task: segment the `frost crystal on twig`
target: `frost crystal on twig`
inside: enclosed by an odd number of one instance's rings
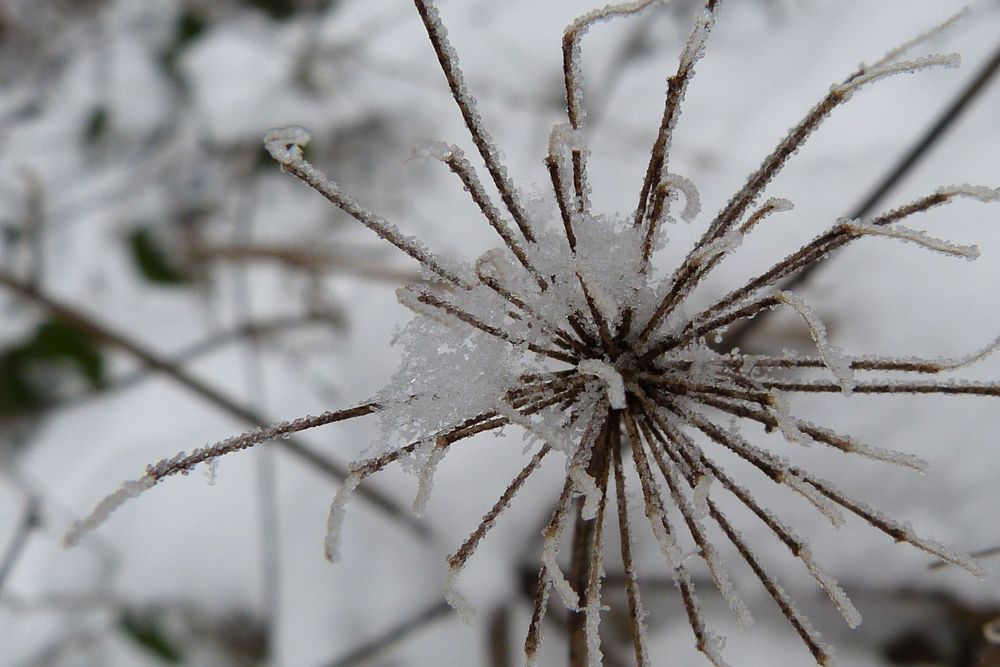
[[[906,43],[840,82],[792,129],[713,218],[685,258],[661,281],[650,270],[674,201],[684,197],[681,220],[696,220],[701,204],[694,182],[670,171],[670,150],[683,98],[719,13],[717,0],[705,2],[667,84],[665,107],[633,214],[615,219],[590,210],[580,53],[582,35],[598,21],[637,13],[659,3],[651,0],[607,6],[578,18],[563,34],[563,66],[568,122],[552,129],[546,160],[556,210],[545,212],[527,207],[476,107],[440,17],[431,0],[414,1],[451,92],[502,202],[496,205],[461,149],[436,142],[422,151],[452,171],[503,244],[480,257],[473,268],[441,258],[389,222],[363,208],[302,156],[309,132],[297,127],[268,132],[265,147],[286,170],[420,264],[433,284],[407,286],[397,294],[416,317],[399,335],[404,361],[392,381],[370,404],[237,437],[160,463],[104,500],[66,537],[69,543],[100,523],[119,505],[161,480],[227,453],[318,424],[378,413],[384,438],[367,459],[357,461],[331,505],[324,553],[337,559],[347,502],[364,479],[398,462],[419,478],[414,510],[424,511],[435,471],[453,447],[478,434],[512,426],[524,430],[536,452],[449,560],[445,598],[467,618],[473,611],[455,588],[464,566],[534,472],[561,452],[564,456],[563,485],[543,533],[539,575],[524,651],[530,665],[536,662],[552,588],[569,612],[570,653],[574,664],[601,664],[602,647],[599,629],[606,587],[606,523],[618,522],[621,572],[636,663],[652,665],[633,545],[651,533],[674,580],[697,647],[713,665],[724,665],[723,640],[706,627],[688,563],[700,558],[741,626],[753,621],[710,536],[713,523],[745,561],[819,664],[829,664],[831,651],[715,501],[723,497],[745,506],[798,560],[853,628],[862,616],[834,578],[818,564],[808,544],[715,461],[721,450],[809,504],[838,528],[851,513],[886,535],[979,574],[977,563],[838,490],[832,483],[747,440],[739,426],[754,422],[796,444],[813,444],[923,471],[927,464],[912,454],[875,447],[792,415],[791,395],[839,392],[858,401],[866,394],[935,394],[1000,396],[1000,384],[935,378],[979,361],[1000,347],[1000,339],[959,359],[853,356],[833,344],[821,317],[801,297],[781,288],[784,280],[861,237],[884,236],[948,254],[975,260],[977,247],[956,245],[899,223],[958,197],[996,203],[1000,190],[981,186],[945,187],[873,218],[835,221],[826,232],[696,312],[688,313],[690,293],[771,214],[793,210],[791,202],[774,196],[759,203],[768,185],[830,114],[862,88],[893,75],[959,64],[954,54],[899,58],[952,21]],[[755,355],[708,346],[729,327],[773,308],[785,307],[798,316],[814,342],[810,354]],[[641,531],[630,522],[627,465],[633,467],[649,530]],[[561,563],[567,525],[573,532],[568,569]]]

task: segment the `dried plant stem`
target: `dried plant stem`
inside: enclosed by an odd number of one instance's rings
[[[396,295],[418,318],[399,335],[405,344],[403,372],[373,402],[322,417],[319,424],[379,411],[384,433],[393,438],[376,456],[356,462],[331,504],[324,551],[331,560],[337,559],[347,500],[364,479],[394,462],[413,461],[419,477],[415,511],[425,507],[438,465],[453,444],[511,424],[543,443],[449,560],[445,598],[464,616],[473,611],[456,589],[458,574],[549,451],[566,453],[564,487],[542,532],[541,563],[524,650],[529,666],[536,664],[551,591],[566,609],[568,663],[574,667],[599,667],[604,654],[600,628],[608,486],[613,473],[625,595],[636,663],[649,666],[626,486],[625,455],[630,454],[649,526],[681,598],[696,646],[715,667],[725,666],[721,640],[705,626],[688,561],[699,559],[741,626],[753,622],[710,537],[720,531],[741,556],[819,664],[828,664],[830,652],[715,501],[713,489],[748,508],[806,569],[853,628],[861,616],[835,580],[819,567],[806,543],[716,464],[710,450],[735,456],[738,464],[797,494],[837,527],[851,513],[886,535],[980,574],[976,563],[839,491],[825,480],[746,440],[739,430],[749,420],[776,432],[792,446],[819,442],[841,452],[922,470],[926,464],[914,455],[874,447],[792,416],[790,398],[800,393],[1000,395],[1000,383],[953,381],[938,375],[970,366],[1000,348],[1000,338],[975,353],[951,360],[848,356],[831,342],[821,318],[798,295],[777,289],[781,283],[857,238],[883,236],[949,255],[974,259],[979,251],[896,224],[911,216],[961,197],[997,203],[1000,190],[970,184],[943,188],[868,220],[839,220],[807,244],[690,317],[685,305],[693,291],[769,214],[791,209],[791,202],[773,197],[759,204],[765,189],[832,112],[866,85],[893,75],[958,64],[957,55],[931,55],[903,61],[902,54],[954,20],[913,39],[834,86],[783,139],[712,219],[693,248],[665,280],[657,281],[649,267],[665,221],[696,218],[701,200],[694,182],[669,170],[671,143],[684,94],[717,16],[717,0],[705,0],[668,85],[664,109],[634,216],[606,221],[589,212],[579,42],[593,23],[656,5],[653,0],[611,5],[583,16],[563,33],[563,65],[568,121],[551,131],[546,164],[563,230],[535,230],[520,197],[482,120],[432,0],[413,0],[452,94],[513,223],[509,226],[459,148],[439,144],[428,151],[454,172],[505,245],[482,255],[472,270],[437,255],[363,207],[302,157],[309,133],[298,127],[270,131],[264,144],[281,166],[423,266],[446,284],[407,286]],[[777,307],[787,307],[802,320],[813,342],[810,356],[719,354],[705,340]],[[121,502],[165,476],[302,426],[306,421],[280,424],[277,431],[246,434],[151,466],[145,478],[127,484],[97,506],[92,525]],[[570,522],[569,571],[562,573],[563,533]],[[893,374],[857,381],[855,371]],[[808,381],[788,369],[814,369]],[[678,214],[670,209],[681,196],[685,204]]]
[[[613,458],[616,498],[618,517],[622,563],[625,579],[625,587],[629,611],[629,619],[636,662],[639,667],[646,667],[650,664],[645,642],[644,615],[632,552],[633,546],[633,538],[628,515],[628,506],[623,469],[620,428],[616,434],[613,450]],[[629,427],[630,440],[634,433],[634,426],[631,422],[632,416],[626,411],[626,423]],[[637,446],[637,441],[629,440],[632,446]]]
[[[302,246],[294,245],[280,246],[257,244],[207,244],[187,249],[194,259],[211,261],[220,260],[244,264],[254,262],[271,262],[308,272],[325,272],[352,275],[362,278],[398,284],[422,282],[419,273],[399,268],[367,258],[360,258],[355,254],[323,250],[314,246]]]
[[[857,207],[847,215],[847,219],[859,219],[868,216],[907,176],[929,151],[941,141],[948,131],[964,114],[1000,72],[1000,47],[998,47],[935,121],[914,143]],[[745,322],[727,334],[724,345],[728,347],[739,346],[755,330],[768,320],[766,312],[761,317]],[[793,289],[808,282],[826,262],[821,259],[802,268],[783,285],[782,289]]]
[[[574,519],[570,555],[570,566],[568,578],[572,586],[578,593],[586,591],[589,581],[590,565],[594,556],[594,520],[587,520],[582,516],[583,498],[576,500],[574,507]],[[568,667],[589,667],[589,657],[586,627],[586,615],[583,609],[577,611],[569,610],[567,624],[568,650]]]
[[[483,160],[505,205],[525,239],[530,242],[534,242],[535,238],[526,212],[514,185],[500,161],[494,143],[486,130],[474,101],[466,88],[460,67],[436,8],[430,0],[413,0],[423,23],[455,101],[462,115],[473,141]]]
[[[327,667],[358,667],[362,665],[369,664],[375,659],[406,640],[409,636],[424,630],[430,625],[452,614],[454,610],[442,600],[428,606],[402,621],[396,624],[378,636],[358,646],[339,658],[327,664]]]
[[[25,505],[21,515],[21,520],[17,523],[12,537],[0,558],[0,598],[2,598],[7,580],[19,560],[23,554],[32,531],[40,525],[40,500],[32,492],[27,492],[25,498]]]
[[[210,335],[165,359],[165,363],[179,368],[196,359],[242,339],[261,339],[292,330],[321,324],[330,325],[330,320],[315,314],[277,316],[272,318],[249,321]],[[32,414],[39,412],[65,409],[83,404],[109,394],[121,392],[135,386],[151,376],[155,369],[144,366],[110,380],[101,385],[73,395],[55,400],[40,407],[27,409],[19,414]]]
[[[0,269],[0,286],[44,309],[51,316],[64,322],[98,341],[127,354],[150,368],[170,378],[189,391],[228,414],[256,428],[267,428],[272,422],[249,408],[240,405],[221,392],[201,381],[132,339],[65,303],[57,300]],[[392,499],[371,488],[366,488],[359,492],[363,498],[421,540],[427,539],[429,535],[426,526],[401,507]],[[275,440],[276,445],[330,477],[340,482],[346,480],[348,472],[346,468],[293,439]]]

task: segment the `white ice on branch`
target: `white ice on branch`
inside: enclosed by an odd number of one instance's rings
[[[693,181],[686,177],[678,174],[671,173],[664,175],[658,188],[672,198],[677,192],[683,194],[685,199],[685,205],[680,214],[681,219],[686,222],[691,222],[697,217],[701,210],[701,200],[697,187]]]
[[[340,553],[341,533],[346,512],[347,503],[362,479],[357,475],[353,474],[348,476],[344,483],[336,493],[330,507],[327,522],[326,536],[324,542],[324,553],[327,560],[334,562],[340,560]]]
[[[304,128],[297,126],[290,126],[269,130],[264,137],[264,145],[269,154],[282,165],[291,165],[303,159],[303,149],[311,142],[311,133]]]
[[[608,400],[612,408],[618,410],[625,409],[627,404],[626,399],[625,385],[621,373],[612,365],[605,361],[597,359],[588,359],[580,362],[577,366],[578,371],[583,374],[597,377],[603,380],[606,386]]]
[[[780,291],[775,295],[778,300],[788,305],[800,315],[808,328],[820,355],[826,365],[840,384],[845,395],[850,395],[856,383],[850,363],[841,349],[829,343],[827,337],[826,328],[813,309],[799,296],[789,291]]]
[[[127,481],[115,492],[103,499],[91,513],[84,520],[75,522],[63,538],[64,545],[68,547],[74,545],[87,533],[91,531],[108,519],[111,514],[128,500],[137,496],[151,488],[157,483],[157,479],[150,474],[137,480]]]
[[[721,643],[703,621],[686,551],[698,556],[741,626],[753,621],[714,543],[721,533],[748,564],[820,665],[828,665],[831,653],[756,555],[756,548],[718,509],[735,499],[797,557],[853,628],[861,616],[838,584],[816,563],[807,543],[790,531],[717,463],[719,453],[779,487],[785,487],[839,528],[849,512],[881,532],[979,574],[975,562],[881,514],[783,457],[747,441],[744,425],[762,425],[792,443],[816,443],[850,454],[924,470],[924,462],[914,455],[870,446],[793,416],[791,399],[801,394],[965,394],[1000,397],[1000,383],[954,381],[929,376],[973,364],[1000,347],[1000,336],[984,349],[955,360],[850,356],[830,342],[823,321],[803,299],[781,287],[789,279],[863,236],[884,236],[970,259],[979,251],[902,226],[904,219],[959,198],[997,202],[1000,190],[967,184],[943,189],[867,220],[844,221],[710,303],[718,267],[770,214],[792,209],[789,200],[765,196],[768,187],[830,115],[861,87],[892,75],[959,64],[956,55],[931,55],[900,62],[900,55],[938,29],[912,40],[833,87],[781,140],[713,218],[686,254],[658,267],[673,214],[692,222],[701,210],[696,184],[671,170],[671,144],[687,88],[722,3],[706,0],[667,84],[664,110],[632,214],[607,216],[592,210],[579,42],[595,22],[662,4],[653,0],[611,5],[583,16],[563,33],[563,64],[568,122],[555,125],[544,164],[552,190],[527,197],[516,187],[486,127],[433,1],[414,0],[447,84],[493,183],[489,189],[459,147],[439,142],[426,145],[420,154],[440,161],[450,170],[479,211],[468,220],[490,226],[500,239],[471,266],[434,254],[418,240],[362,206],[303,156],[310,134],[299,126],[272,130],[263,138],[268,152],[291,174],[421,265],[423,280],[399,289],[398,298],[415,316],[392,337],[400,352],[399,368],[371,403],[332,415],[322,423],[378,412],[381,436],[362,460],[354,463],[330,506],[324,550],[331,561],[338,557],[346,504],[365,479],[394,463],[417,476],[414,512],[425,510],[438,467],[453,448],[506,427],[524,431],[528,444],[544,443],[451,557],[444,598],[466,618],[472,610],[456,589],[458,573],[548,451],[564,454],[561,493],[542,535],[541,572],[524,654],[532,665],[541,642],[541,625],[553,587],[568,609],[585,614],[579,627],[581,663],[601,663],[602,578],[607,507],[617,507],[620,555],[637,664],[650,663],[629,521],[629,497],[638,478],[650,538],[656,541],[679,593],[699,650],[714,664],[722,666]],[[182,473],[216,456],[320,423],[295,421],[165,460],[109,496],[67,536],[68,543],[103,520],[120,504],[170,474]],[[804,321],[817,352],[747,355],[723,336],[785,305]],[[566,524],[591,530],[563,539]],[[560,560],[559,548],[569,540],[574,551]],[[816,368],[820,379],[795,375]],[[559,567],[569,561],[572,584]]]
[[[846,100],[860,88],[868,84],[893,75],[913,73],[932,68],[957,68],[961,62],[961,56],[955,52],[950,54],[936,54],[922,57],[907,61],[886,63],[866,70],[859,75],[842,84],[835,84],[830,91]]]
[[[959,245],[940,239],[932,237],[922,231],[908,228],[900,225],[888,226],[881,226],[861,221],[845,221],[841,223],[843,228],[860,235],[880,236],[897,239],[915,244],[928,249],[952,256],[962,257],[971,260],[979,258],[979,250],[976,245],[966,246]]]

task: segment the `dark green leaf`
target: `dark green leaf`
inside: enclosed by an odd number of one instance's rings
[[[261,11],[267,14],[274,20],[281,21],[288,19],[296,12],[296,3],[292,0],[241,0],[243,4]]]
[[[32,334],[0,352],[0,414],[10,414],[43,407],[56,397],[58,387],[44,371],[48,368],[52,370],[51,378],[57,377],[56,373],[68,369],[77,373],[93,387],[101,387],[105,378],[104,358],[92,338],[85,332],[56,320],[41,323]]]
[[[4,244],[11,246],[15,245],[20,241],[24,234],[23,230],[20,226],[13,222],[4,220],[6,221],[0,222],[0,238],[2,238]]]
[[[78,329],[58,321],[51,321],[40,325],[28,349],[37,359],[54,361],[67,360],[74,362],[84,377],[94,386],[98,386],[103,382],[104,376],[103,357],[91,338]]]
[[[210,25],[202,14],[188,8],[179,15],[175,23],[174,36],[170,43],[166,45],[159,55],[159,60],[165,72],[182,94],[187,94],[188,85],[183,73],[177,66],[180,57],[184,50],[200,38]]]
[[[182,652],[172,642],[154,614],[144,613],[126,609],[122,614],[119,620],[119,625],[123,633],[134,641],[149,653],[168,664],[181,664],[184,660]]]
[[[204,18],[197,13],[192,11],[189,8],[179,16],[176,24],[173,48],[178,51],[182,50],[188,46],[198,38],[207,29],[207,24]]]
[[[101,142],[107,135],[110,124],[110,111],[105,107],[96,107],[90,114],[85,124],[83,135],[85,144],[92,146]]]
[[[150,229],[146,227],[136,227],[129,236],[129,244],[132,256],[141,275],[151,282],[166,286],[173,286],[182,285],[190,282],[190,277],[172,261],[168,253]]]

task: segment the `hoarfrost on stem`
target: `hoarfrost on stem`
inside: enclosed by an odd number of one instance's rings
[[[822,320],[801,297],[783,288],[785,280],[863,236],[887,236],[951,255],[974,257],[976,247],[958,245],[900,225],[904,220],[962,197],[996,203],[1000,189],[970,185],[945,187],[869,219],[837,222],[813,240],[699,310],[691,309],[689,296],[774,213],[793,210],[788,199],[762,197],[770,183],[829,116],[862,88],[893,75],[958,65],[956,54],[899,59],[955,19],[910,41],[841,81],[793,127],[711,220],[688,254],[662,279],[653,279],[652,261],[663,245],[672,201],[683,194],[682,220],[697,220],[701,201],[693,182],[670,171],[670,150],[685,93],[719,14],[719,1],[706,0],[668,82],[664,110],[633,214],[607,217],[591,210],[580,52],[581,37],[596,21],[632,14],[661,3],[650,1],[612,5],[584,15],[563,33],[563,67],[568,123],[553,128],[545,161],[553,197],[526,199],[515,184],[481,118],[439,14],[431,0],[414,0],[444,78],[503,205],[497,205],[460,149],[449,144],[429,144],[422,154],[442,162],[457,178],[501,243],[470,266],[439,256],[380,216],[367,210],[303,157],[309,133],[297,127],[269,131],[264,145],[284,169],[421,265],[427,281],[397,292],[415,316],[394,339],[403,351],[399,369],[374,399],[355,408],[276,425],[161,462],[108,497],[66,537],[69,543],[97,525],[127,499],[204,461],[298,430],[377,412],[382,436],[352,468],[331,505],[324,548],[328,558],[336,560],[347,502],[364,479],[396,462],[417,476],[416,512],[424,511],[435,471],[452,448],[479,434],[513,425],[523,430],[536,452],[449,561],[444,597],[467,618],[472,610],[456,589],[458,576],[478,546],[549,452],[563,452],[563,486],[542,535],[539,576],[525,646],[527,662],[534,665],[542,638],[542,624],[553,587],[569,611],[571,647],[595,666],[602,659],[600,624],[604,593],[605,521],[615,506],[632,643],[638,665],[652,665],[632,546],[625,464],[634,466],[649,527],[676,585],[697,647],[712,664],[723,665],[723,640],[706,627],[680,537],[686,534],[740,625],[753,621],[709,535],[710,521],[736,549],[819,664],[829,664],[832,653],[715,501],[722,494],[750,510],[801,563],[853,628],[861,616],[831,575],[819,566],[807,544],[716,463],[716,452],[727,452],[777,486],[791,489],[839,528],[847,511],[889,537],[981,574],[975,561],[927,538],[744,437],[743,423],[762,424],[793,443],[819,443],[846,453],[923,470],[925,463],[911,454],[875,447],[792,415],[790,396],[803,393],[968,395],[1000,397],[1000,383],[940,379],[935,375],[972,365],[1000,347],[1000,336],[984,349],[957,359],[853,356],[831,343]],[[812,339],[813,354],[753,354],[710,347],[729,327],[785,305],[802,319]],[[568,578],[560,562],[561,543],[572,518],[573,534]],[[822,378],[801,380],[795,372],[813,368]],[[889,379],[866,380],[869,373],[889,374]]]

